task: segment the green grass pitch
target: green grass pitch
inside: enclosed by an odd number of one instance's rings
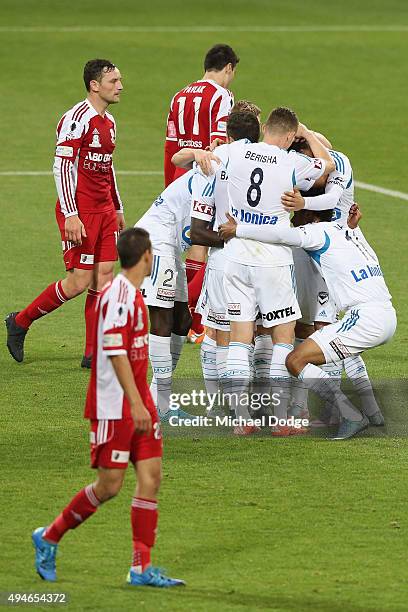
[[[338,445],[319,439],[295,439],[171,438],[165,441],[164,478],[160,500],[160,532],[153,559],[187,581],[187,588],[168,592],[127,588],[124,582],[131,554],[129,506],[134,476],[129,473],[121,495],[101,509],[87,524],[65,537],[58,562],[59,582],[51,588],[40,581],[33,570],[32,529],[52,519],[79,488],[90,482],[87,424],[82,417],[88,374],[79,368],[83,338],[83,299],[78,299],[33,326],[27,339],[26,362],[20,366],[1,350],[1,438],[2,498],[0,591],[67,591],[71,610],[226,611],[254,610],[356,612],[407,610],[407,506],[406,477],[407,439],[363,437]],[[161,171],[166,112],[173,93],[200,76],[203,54],[213,43],[226,41],[234,47],[241,58],[233,88],[236,97],[254,100],[266,112],[280,103],[295,108],[303,122],[327,134],[336,148],[349,154],[357,180],[406,192],[406,80],[407,30],[384,31],[383,25],[408,26],[408,10],[403,0],[334,3],[266,0],[198,3],[119,0],[115,3],[72,0],[69,5],[49,0],[2,0],[0,28],[3,82],[0,118],[1,132],[0,169],[4,171],[50,171],[58,116],[84,96],[80,73],[86,60],[97,55],[110,58],[122,69],[125,89],[120,104],[113,109],[118,125],[116,170]],[[48,284],[63,275],[60,241],[54,218],[55,191],[52,176],[0,176],[2,205],[1,282],[0,302],[2,314],[22,307]],[[393,343],[365,355],[371,376],[395,379],[407,376],[408,313],[407,306],[406,201],[357,189],[357,198],[364,212],[363,230],[379,255],[400,321]],[[118,176],[128,224],[133,224],[163,188],[160,174]],[[198,348],[186,347],[176,376],[200,377]],[[238,32],[238,26],[301,26],[298,32]],[[180,32],[114,30],[114,26],[181,26]],[[196,31],[205,24],[230,31]],[[82,26],[82,31],[56,31],[63,26]],[[332,25],[350,26],[350,31],[329,31]],[[20,26],[33,27],[33,31],[19,31]],[[368,26],[363,32],[351,27]]]

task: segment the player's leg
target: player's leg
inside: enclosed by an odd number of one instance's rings
[[[383,426],[385,422],[383,416],[376,400],[371,382],[369,378],[365,363],[361,355],[354,355],[346,358],[343,362],[344,369],[347,376],[352,383],[360,398],[363,413],[368,417],[372,425]]]
[[[52,581],[56,580],[56,566],[55,562],[58,544],[66,532],[79,526],[96,512],[99,506],[117,495],[122,486],[126,469],[108,469],[99,467],[96,481],[88,485],[76,494],[69,503],[48,527],[40,527],[33,532],[32,538],[36,553],[36,570],[42,579]]]
[[[151,550],[155,543],[158,520],[158,496],[162,475],[162,440],[157,411],[147,397],[145,404],[152,417],[152,429],[149,435],[132,434],[130,458],[135,467],[137,483],[134,495],[131,503],[132,551],[132,561],[130,570],[126,581],[133,586],[143,586],[168,587],[182,585],[183,581],[168,578],[157,568],[151,566]]]
[[[75,268],[68,271],[65,279],[52,283],[25,308],[22,311],[10,313],[7,317],[5,321],[7,329],[7,346],[10,353],[17,362],[22,362],[24,358],[24,343],[26,335],[32,323],[42,317],[52,312],[61,306],[67,301],[79,295],[85,291],[91,281],[92,275],[92,269],[88,270]]]
[[[207,394],[217,393],[218,389],[217,355],[216,330],[206,325],[205,335],[201,344],[200,353],[201,366],[206,390]]]
[[[325,356],[334,350],[329,346],[338,324],[333,324],[324,328],[306,340],[289,355],[286,360],[286,365],[291,374],[301,378],[308,387],[318,394],[325,400],[336,405],[343,420],[337,433],[332,439],[348,439],[367,427],[368,421],[347,398],[335,382],[331,379],[330,375],[317,366],[322,365],[329,361],[337,361],[337,356],[329,359]]]
[[[186,341],[188,332],[191,326],[191,316],[188,303],[188,290],[185,264],[178,258],[176,258],[176,279],[175,296],[173,316],[173,325],[171,335],[171,343],[170,347],[172,358],[172,372],[176,369],[181,353],[183,347]]]
[[[85,336],[85,346],[84,353],[80,367],[90,368],[92,361],[93,343],[96,315],[96,308],[99,297],[103,288],[107,283],[112,281],[114,269],[115,261],[103,261],[95,263],[91,282],[88,288],[87,296],[85,302],[85,310],[84,308],[86,333]]]
[[[85,348],[81,366],[87,368],[91,367],[95,321],[95,317],[96,313],[95,308],[100,293],[104,286],[113,279],[114,266],[117,259],[117,249],[116,245],[117,241],[118,231],[117,214],[115,209],[101,214],[97,216],[100,224],[96,225],[96,220],[93,221],[94,231],[96,240],[94,250],[94,271],[92,280],[88,290],[87,297],[85,303],[85,326],[86,330],[85,339]]]
[[[188,287],[188,298],[189,306],[192,317],[191,329],[189,333],[189,340],[193,343],[199,343],[203,340],[204,327],[201,321],[201,314],[196,311],[196,307],[201,291],[204,279],[206,267],[206,261],[208,248],[200,245],[192,245],[187,253],[186,268]]]

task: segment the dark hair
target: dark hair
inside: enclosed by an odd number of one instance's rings
[[[127,269],[131,268],[137,264],[145,252],[151,250],[152,246],[150,241],[149,234],[146,230],[138,227],[132,227],[134,228],[129,228],[120,233],[117,244],[117,248],[121,265],[122,268]]]
[[[260,127],[258,119],[252,112],[234,112],[229,115],[227,122],[227,135],[235,141],[245,138],[249,139],[252,142],[258,142],[260,133]]]
[[[213,70],[220,71],[227,65],[231,63],[233,69],[239,62],[239,58],[230,46],[225,44],[216,44],[208,51],[205,57],[204,62],[204,70],[206,71]]]
[[[299,123],[298,117],[295,112],[288,108],[284,107],[277,107],[271,112],[266,121],[265,126],[269,131],[277,131],[282,133],[286,133],[297,130]]]
[[[302,138],[298,138],[293,141],[293,142],[289,148],[289,150],[293,150],[307,155],[306,150],[307,152],[311,151],[310,146],[306,140],[306,139]]]
[[[327,209],[323,210],[317,210],[313,211],[318,218],[319,216],[320,221],[325,222],[331,222],[333,218],[333,209]]]
[[[311,214],[313,211],[313,215],[318,217],[321,221],[325,221],[329,222],[332,221],[333,215],[333,209],[326,209],[324,210],[317,210],[309,211]],[[310,190],[306,191],[301,191],[301,195],[304,197],[316,197],[325,194],[325,185],[323,186],[319,186],[317,187],[313,186]]]
[[[240,112],[249,112],[253,114],[257,117],[259,117],[261,113],[261,109],[255,104],[251,102],[244,99],[236,101],[231,111],[231,113]]]
[[[85,66],[83,76],[85,86],[88,91],[90,91],[90,82],[93,80],[101,81],[104,72],[108,72],[115,69],[116,67],[113,63],[108,60],[102,59],[94,59],[88,61]]]

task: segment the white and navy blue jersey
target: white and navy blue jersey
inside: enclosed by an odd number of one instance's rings
[[[153,247],[160,245],[160,248],[170,254],[179,254],[183,251],[187,250],[191,245],[189,234],[190,232],[190,214],[192,187],[193,176],[197,170],[192,169],[181,176],[169,185],[156,199],[135,226],[144,228],[149,232]]]
[[[336,167],[334,171],[329,174],[326,184],[325,193],[319,196],[311,197],[305,197],[305,208],[311,210],[324,210],[333,208],[333,220],[342,223],[346,223],[350,208],[354,202],[354,185],[352,168],[348,157],[341,152],[330,150],[330,153],[335,163]]]
[[[191,212],[191,218],[195,218],[203,220],[213,224],[214,231],[217,231],[219,226],[227,221],[226,215],[229,211],[228,190],[227,185],[228,177],[226,169],[223,164],[219,165],[212,161],[214,172],[213,176],[207,177],[198,172],[193,176],[192,187]],[[211,247],[209,251],[208,260],[208,267],[214,269],[222,269],[223,263],[223,248]]]
[[[368,243],[359,229],[352,230],[346,225],[330,222],[319,222],[295,228],[275,227],[266,226],[258,229],[258,233],[252,226],[237,226],[237,234],[243,237],[251,238],[257,234],[259,239],[274,243],[283,244],[304,248],[320,269],[328,287],[330,297],[334,300],[338,310],[345,310],[358,304],[378,302],[387,302],[391,300],[391,296],[385,283],[378,259],[374,251]]]
[[[283,192],[293,189],[295,185],[316,180],[325,172],[326,163],[323,159],[312,158],[265,143],[252,143],[245,139],[217,148],[214,152],[222,161],[228,172],[228,190],[230,214],[234,217],[238,224],[251,225],[257,227],[268,225],[283,225],[289,227],[291,215],[282,207],[281,198]],[[225,255],[230,260],[251,265],[272,267],[291,264],[293,261],[291,249],[284,246],[265,244],[259,241],[245,240],[236,238],[229,241],[225,249]]]

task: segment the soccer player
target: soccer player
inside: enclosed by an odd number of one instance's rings
[[[201,364],[207,392],[212,394],[218,390],[221,377],[225,375],[229,340],[229,319],[227,311],[227,302],[223,286],[224,264],[223,242],[219,237],[217,232],[218,226],[225,222],[229,206],[227,185],[228,175],[224,166],[213,161],[213,166],[206,169],[213,174],[208,177],[199,172],[193,175],[190,237],[193,244],[199,244],[210,247],[205,279],[198,304],[203,315],[203,321],[206,326],[206,334],[201,345]],[[236,103],[227,121],[227,142],[230,143],[242,139],[257,143],[259,138],[260,128],[259,119],[260,109],[255,105],[244,100]],[[203,158],[196,149],[183,149],[173,157],[173,163],[185,165]],[[216,151],[212,156],[216,158]]]
[[[288,245],[305,249],[319,266],[338,310],[344,310],[345,314],[342,320],[323,327],[315,332],[287,356],[286,365],[291,374],[301,379],[307,386],[329,402],[334,402],[342,417],[339,429],[333,440],[343,440],[354,436],[371,424],[382,425],[382,413],[368,411],[362,404],[363,415],[358,411],[337,386],[332,384],[329,374],[317,366],[327,363],[334,363],[390,341],[396,331],[396,316],[377,256],[357,226],[361,214],[356,206],[349,211],[348,224],[331,223],[332,210],[317,211],[305,210],[296,212],[294,217],[299,227],[283,227],[239,225],[231,218],[228,224],[220,228],[220,234],[225,240],[232,236],[259,240],[274,244]]]
[[[325,179],[318,180],[324,192],[317,195],[308,194],[304,196],[297,188],[282,195],[282,202],[286,210],[290,212],[303,209],[310,210],[317,210],[334,209],[332,221],[343,225],[347,223],[349,212],[354,203],[354,185],[353,172],[350,161],[346,155],[340,151],[330,150],[330,154],[334,161],[336,166],[332,173]],[[298,282],[298,298],[302,300],[301,309],[303,315],[314,312],[314,326],[317,330],[324,325],[335,322],[338,314],[322,279],[320,272],[304,253],[303,249],[294,249],[295,266],[296,278]],[[340,386],[342,367],[355,388],[367,413],[379,412],[379,409],[362,355],[354,355],[346,358],[343,362],[329,363],[322,366]],[[293,145],[295,149],[303,154],[310,155],[311,151],[306,141],[301,140]],[[316,422],[315,425],[324,425],[324,420],[337,418],[329,405],[323,413],[323,422]],[[303,330],[303,338],[308,337],[314,330],[310,328]]]
[[[185,147],[206,149],[214,139],[226,140],[226,120],[234,102],[233,96],[228,89],[234,77],[239,58],[231,47],[225,44],[217,44],[208,51],[204,59],[204,75],[201,79],[190,84],[175,94],[171,102],[167,122],[164,158],[165,187],[186,171],[177,167],[171,162],[173,154]],[[202,286],[205,270],[207,247],[195,245],[188,251],[186,263],[190,307],[193,317],[192,328],[189,337],[190,341],[199,343],[203,337],[203,328],[200,315],[195,314],[195,308]]]
[[[300,316],[294,288],[292,251],[287,247],[267,245],[261,242],[237,238],[228,243],[224,250],[226,259],[224,285],[227,296],[231,330],[227,365],[227,376],[236,381],[237,393],[244,392],[250,377],[250,358],[255,320],[259,311],[262,327],[272,336],[273,348],[270,366],[270,378],[279,384],[282,390],[280,404],[276,409],[276,417],[286,419],[290,376],[285,366],[286,355],[292,350],[295,322]],[[328,151],[311,131],[299,124],[296,114],[288,108],[276,108],[270,114],[264,126],[264,142],[251,144],[241,141],[219,147],[213,151],[228,168],[228,189],[231,213],[239,225],[246,224],[259,228],[266,224],[289,227],[289,214],[283,208],[281,201],[282,193],[297,184],[309,184],[335,167]],[[287,150],[297,135],[306,137],[312,148],[315,158],[309,158]],[[281,435],[280,427],[274,434]]]
[[[56,207],[56,217],[61,235],[64,261],[67,273],[66,278],[52,283],[30,304],[20,312],[10,313],[6,319],[8,349],[13,358],[20,363],[24,358],[24,343],[27,332],[34,321],[62,306],[65,302],[88,290],[85,306],[86,344],[82,367],[90,367],[95,308],[101,288],[112,279],[114,263],[117,259],[116,243],[117,235],[125,226],[122,204],[117,186],[112,160],[116,139],[116,127],[114,117],[106,111],[109,105],[118,103],[123,88],[119,69],[107,59],[93,59],[85,64],[83,77],[88,97],[64,114],[57,126],[57,140],[53,169],[58,195]]]
[[[129,228],[122,233],[118,241],[118,249],[122,270],[101,294],[96,311],[96,327],[94,337],[94,356],[84,415],[90,420],[91,460],[92,467],[97,469],[97,479],[78,493],[48,527],[40,527],[33,532],[32,538],[36,553],[36,570],[43,580],[56,581],[56,555],[59,542],[68,530],[78,527],[94,514],[100,505],[116,496],[122,487],[129,460],[133,463],[137,480],[136,490],[131,505],[131,522],[133,541],[133,556],[127,582],[135,586],[171,587],[181,585],[183,581],[167,577],[157,568],[151,566],[151,549],[154,545],[158,519],[157,498],[161,477],[162,440],[157,412],[150,393],[146,378],[148,363],[148,325],[146,309],[139,288],[144,278],[152,271],[152,252],[148,233],[139,228]]]

